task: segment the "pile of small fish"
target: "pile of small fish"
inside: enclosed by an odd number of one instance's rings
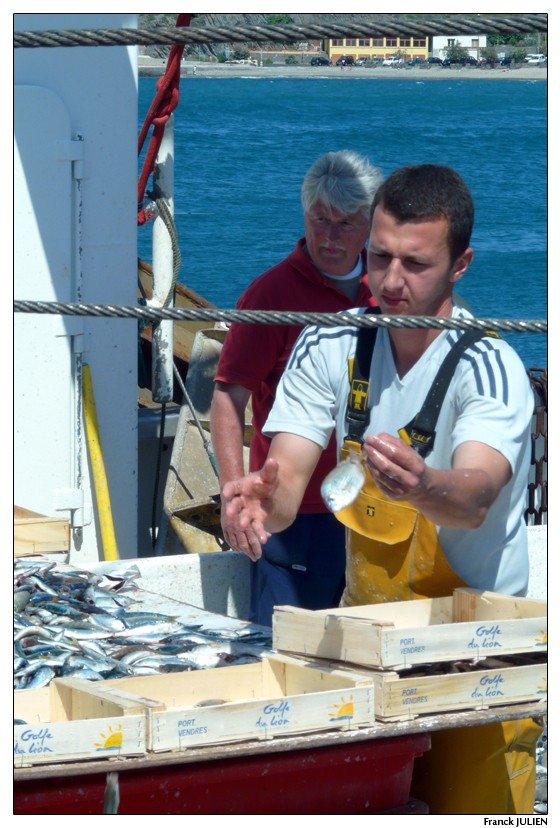
[[[184,624],[176,618],[157,613],[130,609],[138,600],[138,587],[134,580],[140,576],[138,568],[133,566],[101,576],[80,570],[60,569],[54,562],[18,559],[14,566],[14,689],[45,687],[54,677],[78,677],[94,680],[202,669],[259,661],[272,647],[270,632],[248,625],[237,631],[204,630],[203,625]]]

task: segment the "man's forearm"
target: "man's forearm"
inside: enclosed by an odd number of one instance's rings
[[[306,438],[287,433],[279,433],[273,437],[268,456],[278,462],[278,470],[277,487],[271,500],[270,512],[265,523],[267,530],[271,532],[281,531],[292,524],[297,515],[308,484],[322,451],[321,447]]]
[[[244,467],[243,449],[244,433],[244,415],[246,400],[233,398],[228,392],[216,389],[213,398],[211,410],[211,432],[212,446],[218,466],[220,483],[221,488],[229,481],[243,476],[245,472]]]
[[[244,475],[243,449],[243,433],[242,429],[238,428],[236,422],[232,422],[229,427],[224,428],[220,427],[212,430],[212,446],[218,467],[220,486],[222,486],[229,481],[240,477]]]
[[[436,524],[448,528],[477,528],[483,523],[496,495],[489,477],[486,472],[474,469],[436,470],[426,467],[422,490],[409,498],[409,502],[421,511],[423,515]]]

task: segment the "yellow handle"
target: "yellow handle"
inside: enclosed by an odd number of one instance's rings
[[[98,423],[90,369],[89,365],[83,365],[83,402],[86,433],[95,491],[104,557],[107,561],[119,559],[115,536],[108,486],[99,433]]]
[[[409,445],[412,445],[412,441],[410,437],[410,436],[406,430],[406,428],[402,427],[404,428],[399,429],[398,432],[399,437],[405,442]]]

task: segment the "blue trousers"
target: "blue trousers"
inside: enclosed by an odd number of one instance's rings
[[[345,528],[331,513],[299,514],[293,524],[282,532],[273,534],[263,547],[263,556],[251,566],[251,583],[250,620],[261,625],[271,626],[274,605],[290,605],[312,610],[338,607],[344,586],[345,564]]]

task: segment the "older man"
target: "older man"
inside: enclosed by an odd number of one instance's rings
[[[369,232],[369,213],[373,197],[382,179],[382,173],[356,152],[345,150],[323,154],[306,173],[301,190],[305,234],[288,257],[257,278],[240,297],[237,308],[250,309],[332,312],[375,304],[367,283],[365,243]],[[251,527],[241,528],[236,517],[222,510],[223,535],[230,546],[252,558],[250,620],[270,626],[273,606],[286,603],[311,609],[326,608],[338,604],[344,584],[344,527],[326,510],[320,495],[320,481],[336,463],[336,447],[334,438],[324,450],[299,506],[299,514],[292,526],[262,544]],[[261,431],[274,401],[277,385],[302,326],[264,326],[233,324],[227,335],[216,374],[211,419],[211,434],[222,486],[244,474],[243,459],[244,411],[251,396],[254,434],[250,450],[250,470],[260,469],[267,455],[270,441]]]

